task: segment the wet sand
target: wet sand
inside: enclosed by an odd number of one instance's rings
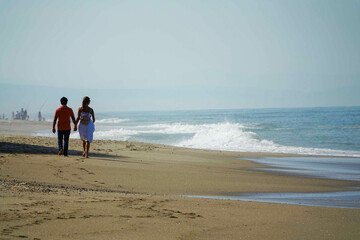
[[[6,130],[0,137],[0,239],[26,238],[31,239],[356,239],[360,238],[360,209],[352,209],[302,206],[282,204],[176,197],[176,195],[197,195],[220,196],[231,193],[262,192],[320,192],[343,191],[345,187],[359,187],[359,182],[309,178],[278,173],[257,171],[252,169],[267,167],[260,164],[240,159],[247,158],[273,156],[284,156],[279,154],[245,153],[213,151],[179,148],[152,144],[112,141],[94,141],[91,146],[90,159],[81,158],[81,145],[79,140],[71,138],[69,157],[57,156],[57,139],[26,136],[10,136]],[[26,135],[26,129],[20,129],[21,135]]]
[[[50,131],[52,128],[52,122],[44,121],[45,122],[34,121],[14,120],[6,120],[0,119],[0,132],[1,134],[10,135],[14,135],[31,136],[34,131],[41,130],[49,129]]]

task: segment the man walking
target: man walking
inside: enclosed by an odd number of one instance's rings
[[[68,146],[71,127],[70,124],[70,117],[75,125],[75,120],[73,110],[70,108],[66,106],[68,101],[67,97],[62,97],[60,101],[62,105],[61,107],[57,108],[55,114],[53,122],[53,127],[52,131],[54,134],[56,133],[55,126],[58,119],[57,130],[58,128],[58,155],[62,155],[67,156],[68,154]]]

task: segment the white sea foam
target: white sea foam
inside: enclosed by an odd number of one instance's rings
[[[132,136],[136,135],[140,132],[136,131],[122,128],[118,129],[115,129],[103,131],[95,131],[94,133],[94,137],[95,139],[106,140],[116,140],[125,141],[127,140]]]
[[[195,148],[221,150],[236,151],[259,152],[288,153],[299,154],[324,155],[339,156],[351,156],[358,157],[360,156],[360,152],[356,151],[347,151],[327,149],[298,147],[281,145],[265,139],[260,139],[256,133],[249,131],[243,131],[248,128],[240,124],[234,123],[220,123],[218,124],[210,124],[200,125],[197,131],[193,137],[182,141],[175,145],[179,146]]]
[[[45,137],[56,137],[58,136],[56,132],[55,134],[50,131],[52,130],[44,131],[43,130],[39,132],[34,132],[31,134],[32,136]],[[77,132],[72,131],[70,135],[70,138],[73,139],[80,138],[79,135],[79,133]]]
[[[185,147],[205,149],[236,151],[259,152],[290,153],[297,154],[327,155],[336,156],[360,156],[360,152],[352,151],[346,151],[327,149],[298,147],[281,145],[265,139],[260,139],[256,133],[250,131],[248,125],[236,123],[222,122],[224,123],[208,124],[200,124],[196,125],[176,123],[168,124],[157,124],[142,126],[135,126],[132,130],[118,129],[100,132],[95,136],[100,139],[127,140],[137,135],[146,134],[187,134],[191,136],[182,136],[177,142],[172,144],[176,146]],[[162,142],[165,144],[170,144],[166,142]]]
[[[210,124],[198,125],[195,133],[193,137],[182,141],[177,144],[178,146],[200,148],[205,148],[221,150],[240,150],[244,148],[248,148],[262,143],[262,145],[272,145],[273,143],[269,141],[260,141],[255,133],[248,131],[244,131],[244,126],[240,124],[234,123],[220,123],[216,124]]]
[[[196,133],[201,125],[182,124],[180,123],[173,123],[171,124],[156,124],[144,126],[137,126],[135,129],[142,133],[154,133],[159,134],[157,133],[164,134],[187,134]]]
[[[124,122],[130,121],[129,119],[113,118],[106,118],[108,119],[104,119],[96,120],[96,123],[105,124],[116,124]]]

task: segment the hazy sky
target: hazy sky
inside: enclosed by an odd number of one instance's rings
[[[44,102],[43,111],[53,112],[58,105],[60,97],[67,96],[71,107],[78,107],[84,94],[92,97],[92,105],[99,111],[230,108],[288,107],[360,105],[360,0],[322,0],[202,1],[111,1],[107,0],[59,1],[33,1],[0,0],[0,112],[8,113],[25,106],[36,112]]]

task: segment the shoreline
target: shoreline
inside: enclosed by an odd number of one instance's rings
[[[124,148],[130,150],[130,152],[140,150],[136,147],[141,145],[140,151],[145,150],[146,151],[159,148],[170,150],[170,148],[173,155],[174,149],[177,149],[186,152],[192,152],[212,154],[219,154],[227,156],[231,156],[232,160],[238,160],[247,162],[251,166],[247,167],[248,171],[256,173],[256,172],[267,175],[282,176],[286,177],[324,180],[339,182],[345,182],[344,186],[336,184],[339,191],[347,191],[347,184],[356,185],[359,181],[343,179],[335,179],[328,177],[318,177],[300,173],[291,173],[292,168],[284,167],[284,170],[288,169],[289,171],[279,171],[283,167],[278,167],[267,164],[263,161],[259,161],[256,159],[293,158],[299,158],[299,159],[308,157],[311,158],[342,158],[359,159],[356,157],[346,157],[326,155],[294,154],[289,153],[265,152],[246,152],[222,150],[200,149],[195,148],[179,147],[170,145],[146,143],[147,142],[138,142],[114,140],[94,140],[95,143],[105,144],[118,145],[125,145]],[[24,138],[27,139],[26,144],[29,143],[29,138],[37,139],[41,139],[40,142],[48,141],[55,142],[52,140],[56,140],[56,144],[52,144],[53,148],[51,152],[52,154],[56,154],[57,142],[57,136],[49,137],[26,135],[27,134],[33,134],[32,130],[30,133],[28,127],[18,129],[18,131],[11,134],[9,134],[1,128],[2,124],[0,121],[0,140],[5,138],[9,139],[14,138],[15,140],[10,142],[17,143],[24,142],[18,139]],[[35,124],[38,130],[44,129],[48,129],[49,122],[45,122],[27,121],[27,125],[32,128]],[[79,145],[73,150],[69,146],[69,154],[76,152],[80,156],[80,149]],[[23,126],[23,120],[15,120],[15,123]],[[70,142],[80,141],[80,139],[72,138]],[[102,155],[96,152],[102,149],[94,149],[95,155]],[[223,191],[215,195],[220,196],[225,192]],[[109,153],[113,152],[110,148],[105,152]],[[20,152],[19,153],[29,153],[29,151]],[[317,191],[304,191],[309,193]],[[232,193],[229,192],[230,195],[225,195],[230,197]],[[30,141],[33,143],[38,141]],[[236,194],[240,192],[233,192]],[[8,122],[8,120],[2,120]]]
[[[353,189],[348,191],[325,192],[313,193],[297,193],[293,192],[267,193],[232,193],[228,195],[219,196],[189,195],[181,195],[177,197],[208,199],[227,200],[249,202],[274,203],[279,204],[285,204],[302,206],[323,207],[339,208],[360,209],[360,191]]]
[[[57,135],[51,132],[52,126],[52,122],[46,121],[42,122],[27,120],[4,120],[0,119],[0,134],[4,134],[16,136],[33,136],[52,137],[56,139]],[[172,147],[181,147],[193,149],[198,149],[215,151],[238,152],[250,152],[262,154],[279,154],[299,156],[303,156],[310,157],[308,156],[321,157],[334,157],[339,158],[343,157],[348,158],[359,158],[360,156],[358,151],[350,150],[319,149],[314,150],[323,150],[328,152],[325,153],[310,151],[311,148],[303,148],[311,152],[292,152],[292,150],[286,151],[278,150],[271,152],[267,150],[261,151],[244,151],[225,149],[219,149],[197,148],[189,146],[166,145]],[[79,139],[77,132],[72,131],[70,137],[70,138],[75,139]],[[145,143],[154,144],[149,142],[138,142],[141,143]],[[96,131],[94,137],[96,140]],[[292,147],[295,148],[302,148],[300,147]],[[121,140],[114,140],[117,141],[123,141]],[[47,132],[43,131],[47,129]]]
[[[108,158],[131,158],[138,153],[143,153],[147,154],[156,150],[161,153],[158,157],[161,155],[174,154],[175,151],[179,152],[176,157],[182,154],[189,155],[204,155],[216,159],[218,165],[218,160],[219,156],[226,159],[235,165],[238,164],[244,167],[242,171],[250,175],[260,175],[272,178],[281,178],[298,179],[302,181],[328,182],[330,187],[337,191],[348,191],[348,188],[356,187],[360,186],[360,181],[341,179],[334,179],[323,177],[316,177],[303,174],[294,174],[284,171],[276,171],[275,166],[268,165],[263,162],[258,162],[253,160],[259,158],[263,159],[270,158],[303,158],[304,155],[277,153],[249,152],[222,151],[218,150],[198,149],[180,147],[176,147],[168,145],[137,142],[110,140],[95,140],[92,144],[93,150],[89,154],[96,158],[104,156]],[[11,146],[9,151],[0,148],[0,153],[35,155],[40,154],[51,154],[57,158],[57,138],[53,137],[23,136],[15,135],[5,135],[0,133],[0,141],[5,139],[5,143],[19,145],[24,145],[25,149],[18,146]],[[70,139],[70,144],[69,153],[70,157],[74,158],[80,157],[81,153],[80,143],[80,139]],[[329,189],[328,187],[319,191],[313,190],[312,186],[306,186],[305,189],[312,189],[303,191],[305,193],[327,192]],[[221,196],[225,191],[231,195],[232,191],[219,190],[215,195]],[[306,157],[325,158],[334,156],[322,156],[306,155]],[[107,149],[96,148],[96,145],[105,145]],[[262,190],[260,191],[239,191],[242,192],[271,192]],[[128,153],[127,156],[120,156],[119,153],[123,153],[124,151]],[[286,192],[296,192],[286,187]],[[40,143],[40,145],[34,145],[34,143]],[[73,150],[70,146],[76,146]],[[33,152],[40,150],[40,153]],[[157,160],[150,157],[151,160]],[[240,193],[236,191],[232,193]],[[175,164],[178,162],[172,162]],[[170,195],[173,193],[167,193]]]

